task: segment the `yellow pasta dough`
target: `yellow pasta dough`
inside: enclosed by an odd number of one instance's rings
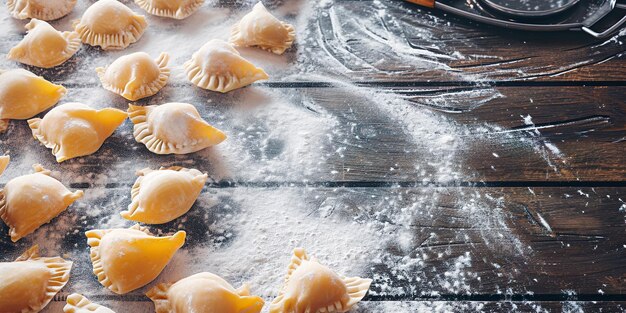
[[[11,179],[0,192],[0,217],[9,227],[9,233],[13,242],[14,242],[33,232],[42,225],[47,223],[62,212],[76,200],[83,196],[83,191],[70,192],[61,182],[49,176],[51,172],[44,169],[39,164],[34,165],[35,173],[21,176]]]
[[[346,312],[366,295],[372,280],[356,277],[347,278],[338,275],[315,260],[311,260],[303,249],[298,248],[294,250],[285,283],[279,295],[270,305],[270,313],[297,313]]]
[[[137,142],[145,144],[149,151],[158,154],[183,154],[195,152],[220,143],[226,139],[226,135],[203,120],[194,106],[186,103],[167,103],[156,106],[141,106],[129,105],[128,113],[131,120],[134,124],[134,136]]]
[[[149,13],[153,15],[178,19],[184,19],[196,11],[204,2],[204,0],[135,0],[136,4]]]
[[[197,312],[234,313],[256,313],[260,312],[264,304],[264,300],[257,296],[251,296],[249,290],[248,286],[244,284],[241,288],[235,289],[227,282],[219,276],[207,272],[203,272],[185,278],[173,284],[159,284],[149,291],[146,295],[154,302],[157,313],[193,313]]]
[[[190,209],[202,190],[208,176],[195,169],[190,169],[179,167],[170,167],[157,170],[144,169],[137,172],[139,177],[133,186],[131,192],[132,201],[127,210],[120,213],[123,217],[130,220],[151,224],[162,224],[173,220],[183,215]]]
[[[236,49],[230,44],[222,40],[214,39],[208,42],[192,55],[191,59],[183,64],[189,80],[197,86],[206,89],[223,93],[249,85],[256,81],[268,79],[268,75],[262,69],[257,67],[242,57]]]
[[[101,147],[104,142],[126,118],[127,114],[123,111],[112,108],[108,108],[97,110],[80,103],[65,103],[65,104],[55,107],[42,118],[36,118],[28,120],[29,125],[35,138],[48,148],[52,149],[52,152],[58,163],[73,158],[93,154]]]
[[[80,47],[80,39],[77,33],[73,32],[62,32],[58,31],[45,21],[33,19],[24,26],[28,31],[24,39],[9,51],[7,58],[26,64],[44,68],[50,68],[62,64],[74,55]]]
[[[36,244],[28,250],[13,262],[0,262],[0,312],[15,313],[13,312],[26,313],[37,312],[41,311],[66,284],[69,279],[72,262],[59,257],[39,257],[39,248]]]
[[[169,60],[168,54],[162,52],[156,60],[152,60],[148,54],[143,52],[137,52],[119,58],[106,68],[98,67],[96,71],[104,88],[120,95],[129,100],[133,101],[154,95],[165,86],[170,74],[170,70],[166,67]]]
[[[25,19],[30,18],[48,21],[58,19],[70,13],[73,9],[76,3],[76,0],[7,0],[7,5],[12,16],[18,19]]]
[[[154,236],[145,228],[136,225],[128,229],[113,229],[91,230],[85,233],[88,239],[88,244],[91,248],[90,256],[93,266],[93,271],[102,285],[118,294],[124,294],[148,284],[158,276],[168,263],[178,249],[184,244],[186,235],[185,231],[178,231],[173,236],[158,237]]]
[[[89,7],[84,13],[81,19],[73,24],[83,43],[95,46],[100,46],[103,50],[123,49],[140,39],[148,25],[144,16],[135,14],[131,9],[116,0],[99,0]]]
[[[2,156],[0,156],[0,175],[2,174],[7,167],[10,161],[10,156],[6,155]]]
[[[0,132],[5,130],[8,126],[8,120],[13,119],[17,119],[21,120],[30,118],[56,104],[61,97],[65,95],[67,91],[63,86],[54,84],[48,81],[43,78],[23,69],[15,69],[4,71],[0,70]]]
[[[295,31],[292,25],[280,21],[267,11],[264,5],[259,1],[253,8],[253,10],[242,18],[233,28],[231,33],[230,42],[236,46],[248,47],[253,46],[257,46],[265,50],[270,51],[276,54],[283,54],[285,50],[292,46],[295,38]]]
[[[63,309],[64,313],[116,313],[108,308],[92,302],[81,294],[73,293],[67,297],[66,304]]]

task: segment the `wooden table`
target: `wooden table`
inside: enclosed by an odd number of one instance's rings
[[[399,1],[325,1],[314,7],[304,1],[266,1],[270,9],[299,27],[297,46],[281,57],[243,50],[256,64],[267,64],[271,80],[223,95],[202,91],[190,85],[179,72],[157,96],[139,101],[143,105],[180,100],[196,104],[202,115],[229,134],[228,144],[187,156],[154,156],[132,139],[130,122],[126,122],[95,155],[57,165],[49,151],[31,139],[26,122],[15,122],[0,138],[1,150],[9,153],[14,160],[0,182],[29,172],[30,164],[40,162],[68,186],[85,190],[86,197],[34,234],[14,244],[8,238],[6,225],[0,226],[0,261],[10,261],[35,242],[53,253],[64,253],[75,262],[72,281],[53,301],[46,312],[58,312],[67,293],[78,291],[121,312],[149,311],[152,307],[142,290],[121,297],[101,289],[91,272],[84,230],[129,224],[114,215],[129,203],[135,169],[181,164],[208,172],[212,181],[186,218],[152,228],[164,233],[184,228],[190,236],[184,250],[211,248],[216,255],[238,244],[242,215],[262,209],[278,216],[288,211],[306,228],[315,225],[337,225],[306,239],[296,233],[292,241],[320,254],[328,264],[366,263],[347,274],[364,275],[375,279],[370,292],[355,312],[512,311],[622,311],[626,304],[626,84],[625,31],[611,39],[598,40],[581,33],[525,33],[479,25]],[[57,70],[28,69],[68,88],[69,94],[64,100],[125,109],[127,101],[100,88],[93,69],[120,56],[84,46],[77,56]],[[346,251],[323,251],[325,241],[342,240],[356,245],[373,237],[356,231],[338,235],[330,229],[371,229],[381,240],[372,250],[364,262]],[[0,53],[4,54],[22,38],[24,21],[10,19],[4,7],[1,13]],[[139,51],[168,29],[165,25],[197,22],[208,15],[201,13],[193,20],[172,22],[152,17],[147,36],[124,52]],[[204,11],[233,9],[232,16],[239,16],[250,8],[252,1],[213,1],[204,5]],[[292,245],[273,251],[254,252],[276,254],[277,264],[286,264]],[[69,20],[80,16],[87,4],[79,4],[71,16],[52,24],[69,30]],[[270,227],[270,235],[259,241],[260,248],[285,235]],[[188,54],[172,59],[179,64],[204,42],[189,42]],[[207,271],[224,271],[206,255]],[[21,65],[2,59],[0,66],[13,68]],[[227,277],[235,284],[247,278]],[[222,233],[230,227],[234,230],[229,238]],[[242,276],[254,277],[254,267]],[[167,267],[186,267],[180,261]],[[269,301],[275,293],[261,294]],[[275,269],[282,276],[284,266]]]

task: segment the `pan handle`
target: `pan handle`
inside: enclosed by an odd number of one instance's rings
[[[623,25],[626,21],[626,14],[618,21],[603,31],[597,32],[590,28],[594,25],[611,11],[616,9],[621,10],[626,10],[626,4],[617,3],[613,0],[611,4],[612,5],[611,9],[602,13],[598,12],[602,15],[597,16],[593,18],[590,18],[591,22],[586,25],[582,27],[582,30],[591,35],[597,38],[602,38],[606,37],[615,31]]]
[[[435,6],[435,0],[407,0],[405,1],[419,5],[430,8],[434,8]]]

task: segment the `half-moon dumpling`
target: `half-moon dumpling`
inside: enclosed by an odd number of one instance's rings
[[[154,236],[145,228],[136,225],[128,229],[116,229],[90,230],[85,233],[88,239],[88,244],[92,249],[90,255],[93,266],[93,272],[103,286],[118,294],[124,294],[148,284],[158,276],[168,263],[178,249],[184,244],[186,235],[185,231],[178,231],[173,236],[158,237]]]
[[[230,42],[236,46],[246,47],[257,46],[265,50],[271,51],[276,54],[281,54],[292,45],[295,38],[295,31],[292,25],[282,22],[273,16],[265,7],[261,2],[258,2],[250,13],[246,14],[238,23],[234,25],[231,33]]]
[[[347,278],[338,275],[333,271],[314,260],[310,260],[303,249],[297,247],[294,251],[284,286],[279,295],[270,305],[270,313],[300,313],[309,312],[313,313],[322,312],[346,312],[364,297],[368,290],[372,280],[356,277]]]
[[[81,294],[73,293],[66,298],[66,304],[63,309],[64,313],[116,313],[108,308],[92,302]]]
[[[170,167],[157,170],[144,169],[137,172],[138,178],[134,184],[131,191],[132,202],[128,207],[127,211],[121,212],[122,217],[129,220],[151,224],[162,224],[173,220],[183,215],[190,209],[202,190],[208,176],[195,169],[190,169],[179,167]]]
[[[0,262],[0,312],[19,312],[23,313],[38,312],[42,310],[65,285],[69,279],[72,262],[59,257],[39,257],[39,248],[36,244],[28,250],[13,262]]]
[[[98,67],[96,71],[104,88],[122,96],[127,99],[133,101],[154,95],[165,86],[170,74],[170,70],[166,67],[169,59],[168,54],[162,52],[156,60],[152,60],[148,54],[143,52],[137,52],[119,58],[106,68]]]
[[[13,119],[28,119],[45,110],[57,103],[61,97],[65,95],[67,91],[63,86],[54,84],[48,81],[43,78],[23,69],[15,69],[4,71],[0,70],[0,131],[4,131],[8,126],[8,120]]]
[[[260,312],[264,304],[264,300],[257,296],[250,296],[249,288],[245,283],[240,289],[234,289],[230,284],[220,277],[214,274],[206,272],[202,272],[185,278],[173,284],[160,284],[151,289],[146,295],[154,302],[156,313],[186,313],[203,312],[236,313],[256,313]]]
[[[10,156],[6,155],[2,156],[0,156],[0,175],[2,174],[7,167],[10,161]]]
[[[135,3],[150,14],[163,17],[167,17],[177,19],[184,19],[196,11],[204,2],[204,0],[135,0]]]
[[[18,19],[24,19],[31,18],[48,21],[58,19],[70,13],[76,4],[76,0],[7,0],[7,5],[12,16]]]
[[[59,181],[49,176],[51,172],[37,164],[34,165],[35,173],[21,176],[12,179],[6,183],[4,189],[0,190],[0,217],[9,227],[9,233],[13,242],[14,242],[33,232],[42,225],[49,222],[63,211],[76,200],[83,196],[83,191],[80,190],[73,192],[69,190]]]
[[[136,14],[125,5],[115,0],[99,0],[87,9],[80,20],[74,22],[74,28],[84,43],[94,46],[101,46],[103,50],[122,49],[139,40],[148,24],[144,16]]]
[[[26,64],[44,68],[50,68],[62,64],[74,55],[80,47],[80,39],[77,33],[73,32],[62,32],[58,31],[45,21],[33,19],[24,26],[28,31],[24,39],[9,51],[7,58]]]
[[[145,144],[149,151],[158,154],[183,154],[195,152],[220,143],[226,139],[226,135],[203,120],[194,106],[186,103],[167,103],[156,106],[141,106],[129,105],[128,113],[131,120],[134,124],[134,136],[137,142]]]
[[[268,79],[268,75],[262,69],[255,66],[244,58],[240,56],[239,52],[230,44],[222,40],[214,39],[208,42],[192,55],[191,59],[183,64],[189,80],[197,86],[206,89],[223,93],[252,84],[254,82],[260,80]]]
[[[97,110],[80,103],[66,103],[54,108],[42,118],[36,118],[28,120],[29,125],[35,138],[41,142],[45,147],[50,148],[58,163],[73,158],[93,154],[101,147],[104,142],[127,117],[126,113],[118,109],[108,108]]]

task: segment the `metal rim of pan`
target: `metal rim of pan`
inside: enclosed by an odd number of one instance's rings
[[[575,6],[581,0],[565,0],[562,4],[558,5],[557,1],[539,0],[543,3],[550,2],[557,4],[552,8],[535,10],[529,9],[527,10],[516,8],[507,7],[505,3],[510,2],[519,3],[519,0],[480,0],[480,2],[486,5],[489,9],[512,17],[525,18],[540,18],[547,17],[561,13]]]

